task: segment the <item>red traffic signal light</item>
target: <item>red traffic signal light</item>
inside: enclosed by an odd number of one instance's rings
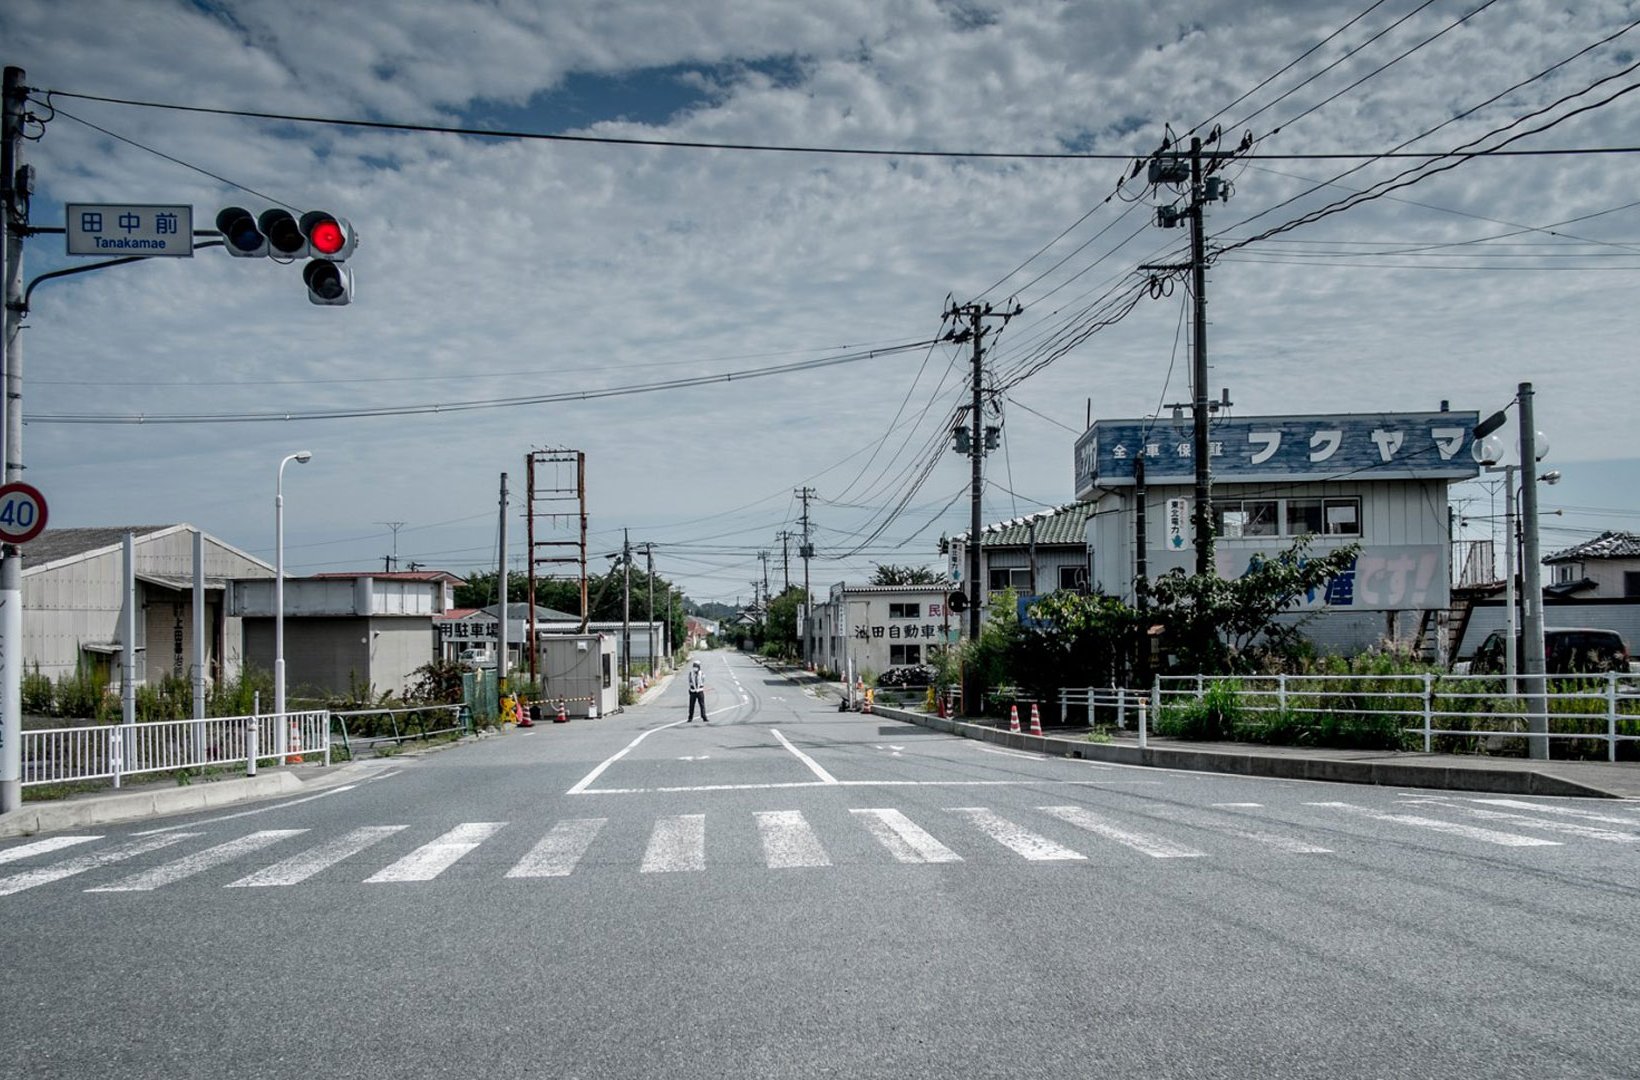
[[[306,239],[311,257],[338,262],[347,259],[356,246],[357,238],[349,223],[344,219],[323,211],[311,211],[302,215],[299,223],[301,232]]]

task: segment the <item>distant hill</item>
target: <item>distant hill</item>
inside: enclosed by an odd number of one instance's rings
[[[737,610],[734,606],[715,602],[700,604],[690,602],[685,604],[685,609],[689,614],[693,614],[705,619],[716,621],[722,621],[733,617]]]

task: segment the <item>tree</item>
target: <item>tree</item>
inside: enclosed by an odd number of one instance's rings
[[[944,580],[943,576],[935,571],[926,567],[903,566],[894,564],[877,564],[874,575],[869,584],[894,586],[938,584]]]
[[[1167,642],[1177,657],[1177,667],[1196,673],[1218,673],[1246,667],[1249,646],[1260,637],[1279,639],[1291,634],[1277,623],[1277,616],[1291,609],[1300,598],[1326,589],[1331,581],[1353,574],[1360,545],[1348,545],[1316,558],[1308,555],[1311,537],[1303,537],[1273,559],[1254,559],[1241,577],[1230,580],[1213,575],[1186,575],[1178,569],[1151,580],[1152,621],[1164,625]]]
[[[781,655],[791,657],[797,655],[797,614],[803,600],[803,589],[798,586],[791,586],[770,600],[768,606],[763,632],[763,644],[775,644],[779,649]]]

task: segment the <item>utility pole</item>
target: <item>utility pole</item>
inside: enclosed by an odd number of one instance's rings
[[[630,684],[630,657],[631,645],[630,622],[630,575],[632,550],[628,530],[623,528],[623,540],[622,561],[624,581],[623,588],[623,688]]]
[[[1135,500],[1135,574],[1134,583],[1135,609],[1140,615],[1139,626],[1140,634],[1136,648],[1135,667],[1137,676],[1136,687],[1143,689],[1150,686],[1150,644],[1148,621],[1148,602],[1147,502],[1148,494],[1145,477],[1145,459],[1142,452],[1134,456]]]
[[[1533,737],[1528,739],[1530,758],[1547,760],[1550,756],[1548,733],[1548,713],[1537,493],[1537,459],[1533,402],[1535,390],[1529,381],[1518,385],[1518,445],[1521,479],[1520,501],[1522,536],[1522,593],[1523,621],[1522,664],[1525,681],[1528,727]]]
[[[969,328],[952,340],[970,340],[973,346],[971,400],[967,451],[971,461],[971,525],[967,547],[970,640],[978,640],[982,613],[980,607],[980,536],[982,525],[983,459],[986,451],[995,445],[996,428],[988,428],[983,424],[982,405],[983,373],[983,339],[989,331],[984,322],[989,318],[999,318],[1005,324],[1020,308],[998,312],[989,304],[955,305],[945,313],[949,318],[968,321]],[[957,449],[963,450],[959,438]]]
[[[646,611],[646,620],[648,627],[646,634],[650,663],[650,673],[654,674],[657,669],[657,651],[658,645],[654,629],[655,616],[653,542],[647,542],[637,546],[646,556],[646,575],[648,583],[648,601]]]
[[[766,611],[769,600],[770,593],[768,575],[768,569],[769,551],[760,551],[758,556],[762,564],[762,593],[764,605]]]
[[[813,546],[810,538],[811,522],[809,512],[809,501],[815,494],[813,489],[805,486],[799,489],[796,493],[803,503],[803,512],[800,522],[802,529],[802,541],[798,550],[803,562],[803,610],[804,614],[803,657],[805,661],[812,662],[813,654],[810,645],[812,624],[812,595],[810,587],[810,560],[813,555]]]
[[[22,162],[21,130],[26,96],[25,70],[7,65],[3,81],[3,118],[0,122],[0,248],[3,252],[4,311],[0,347],[0,379],[5,395],[3,431],[4,480],[8,483],[22,480],[22,357],[19,338],[23,297],[23,243],[29,215],[30,184]],[[16,810],[22,806],[21,708],[22,654],[22,564],[20,548],[7,543],[0,550],[0,812]]]
[[[1141,270],[1190,271],[1193,306],[1192,377],[1193,447],[1195,486],[1192,519],[1195,535],[1196,573],[1203,575],[1213,572],[1213,547],[1211,502],[1208,379],[1206,335],[1206,271],[1204,207],[1207,202],[1228,200],[1230,189],[1221,177],[1204,175],[1202,139],[1192,136],[1187,163],[1177,151],[1158,153],[1149,160],[1149,183],[1189,184],[1188,204],[1181,214],[1177,206],[1158,207],[1157,222],[1163,228],[1175,227],[1183,221],[1190,226],[1191,259],[1187,265],[1142,265]],[[1210,151],[1208,173],[1240,151]]]
[[[790,590],[789,540],[794,536],[789,530],[782,530],[777,533],[777,537],[782,543],[783,591]]]
[[[509,625],[510,615],[508,565],[508,474],[503,471],[500,475],[499,517],[498,589],[500,602],[498,613],[497,678],[498,696],[506,687],[509,658]]]

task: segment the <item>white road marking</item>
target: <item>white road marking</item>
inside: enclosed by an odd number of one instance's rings
[[[1640,822],[1633,818],[1624,818],[1560,806],[1536,803],[1520,800],[1497,798],[1476,798],[1471,800],[1486,805],[1529,810],[1539,813],[1552,814],[1633,827]]]
[[[138,839],[116,847],[90,853],[45,867],[32,869],[0,879],[0,895],[8,895],[51,882],[56,881],[147,853],[193,837],[198,834],[175,833],[167,836]]]
[[[624,748],[601,763],[569,790],[566,794],[573,795],[582,793],[608,768],[623,757],[654,732],[677,726],[686,721],[676,721],[641,733]]]
[[[1208,804],[1210,807],[1219,808],[1262,808],[1262,804],[1251,802],[1224,802]]]
[[[458,825],[433,841],[419,848],[365,880],[365,883],[406,882],[432,880],[505,826],[506,822],[473,822]]]
[[[1168,819],[1191,827],[1229,834],[1273,847],[1284,852],[1295,854],[1328,854],[1333,850],[1294,839],[1284,835],[1240,828],[1213,817],[1169,810]],[[1216,807],[1245,807],[1258,808],[1260,804],[1210,804]]]
[[[705,814],[690,814],[659,818],[654,827],[639,870],[643,873],[702,871],[705,866],[704,836],[705,832]]]
[[[567,876],[573,871],[607,820],[603,818],[589,818],[559,821],[528,854],[506,873],[507,878],[529,878]]]
[[[1030,760],[1048,760],[1048,755],[1042,754],[1035,754],[975,744],[974,748],[984,752],[1013,757],[1024,758]]]
[[[1182,858],[1202,857],[1206,854],[1163,839],[1129,831],[1114,825],[1083,807],[1073,806],[1046,806],[1037,808],[1044,812],[1076,826],[1154,858]]]
[[[770,728],[771,731],[784,747],[806,765],[825,784],[838,784],[837,779],[822,767],[811,757],[797,748],[787,739],[785,735],[776,729]]]
[[[1640,842],[1640,834],[1629,832],[1621,832],[1592,825],[1530,817],[1526,815],[1465,805],[1453,802],[1447,807],[1474,817],[1497,821],[1505,821],[1537,829],[1609,842],[1624,843]],[[1631,828],[1640,828],[1640,822],[1629,823]]]
[[[131,833],[136,837],[197,828],[203,826],[274,811],[352,790],[359,785],[348,784],[312,795],[271,805],[184,824]],[[397,772],[386,775],[398,775]],[[374,777],[380,779],[385,777]]]
[[[832,862],[800,810],[756,812],[756,818],[767,864],[770,869],[829,866]]]
[[[1524,847],[1529,846],[1561,846],[1560,842],[1529,836],[1507,833],[1414,815],[1388,814],[1341,802],[1312,802],[1305,805],[1343,810],[1377,820],[1429,829],[1478,841],[1504,846]]]
[[[263,887],[286,886],[299,883],[327,868],[406,828],[404,825],[359,827],[341,836],[232,882],[227,887]]]
[[[1031,832],[984,807],[957,807],[948,811],[963,816],[993,839],[1030,861],[1062,861],[1085,860],[1085,856],[1036,833]]]
[[[858,816],[872,836],[901,863],[942,863],[962,861],[961,857],[896,809],[850,809],[851,814]]]
[[[102,836],[59,836],[36,841],[0,851],[0,863],[10,862],[92,841],[101,840]]]
[[[1097,787],[1128,786],[1161,786],[1162,781],[1144,780],[835,780],[829,784],[819,781],[802,781],[738,784],[696,785],[593,789],[581,793],[588,795],[617,795],[765,790],[832,786],[847,787],[952,787],[1067,786]]]
[[[304,833],[305,829],[259,831],[203,850],[174,861],[128,877],[109,885],[90,888],[86,892],[113,892],[150,891],[175,882],[283,840]]]
[[[709,760],[711,755],[702,755],[689,755],[681,756],[678,760],[691,762]]]

